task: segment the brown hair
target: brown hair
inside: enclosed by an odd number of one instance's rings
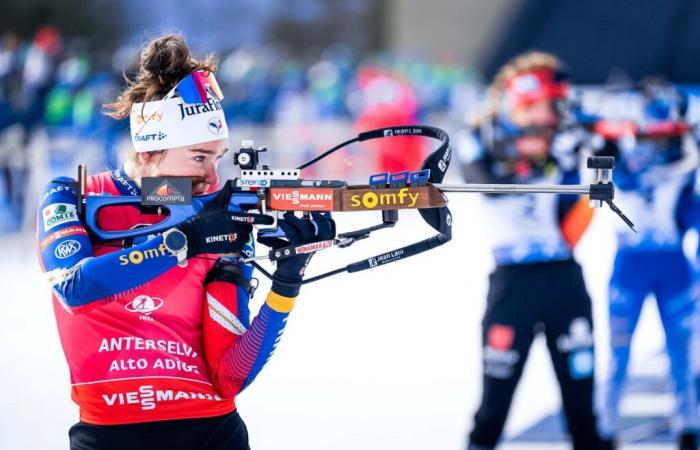
[[[199,70],[210,72],[216,72],[216,61],[213,55],[207,55],[204,60],[200,61],[191,56],[190,51],[182,36],[178,34],[167,34],[154,39],[145,46],[141,52],[138,64],[138,71],[133,81],[125,75],[127,86],[115,102],[104,104],[105,113],[111,117],[118,119],[128,118],[134,103],[156,100],[164,96],[181,80],[190,73]]]
[[[499,69],[488,89],[487,94],[488,99],[487,110],[478,122],[486,118],[495,116],[500,108],[504,90],[508,81],[517,75],[522,73],[534,71],[540,69],[560,70],[562,65],[559,59],[555,56],[548,53],[537,51],[530,51],[516,56],[511,59]]]
[[[114,102],[103,104],[105,114],[116,119],[123,119],[129,117],[133,104],[155,100],[163,97],[181,80],[194,71],[201,70],[208,72],[216,72],[216,61],[213,55],[208,55],[201,61],[193,57],[182,35],[178,34],[167,34],[154,39],[144,46],[141,52],[138,63],[138,71],[133,80],[124,75],[127,87]],[[121,159],[133,162],[136,166],[140,165],[138,154],[132,149],[128,149]]]

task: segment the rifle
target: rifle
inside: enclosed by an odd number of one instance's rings
[[[233,190],[228,206],[233,216],[258,228],[258,237],[272,237],[279,233],[277,222],[281,213],[288,211],[300,212],[307,216],[313,211],[381,211],[382,221],[378,225],[342,233],[332,240],[275,249],[262,256],[246,255],[241,261],[252,264],[267,276],[272,276],[256,262],[262,259],[275,261],[304,253],[314,252],[334,246],[347,247],[379,230],[393,227],[398,222],[399,210],[417,209],[422,217],[438,233],[433,236],[381,254],[375,255],[303,281],[308,283],[343,272],[352,273],[380,266],[433,249],[449,241],[452,235],[452,217],[447,206],[446,193],[475,192],[500,194],[545,193],[590,195],[590,207],[600,208],[605,203],[633,229],[633,223],[613,204],[614,188],[611,180],[614,157],[590,157],[587,166],[595,171],[596,183],[588,185],[441,184],[451,160],[452,151],[447,133],[438,128],[421,125],[391,127],[366,131],[336,146],[294,169],[273,169],[258,162],[266,147],[254,148],[252,141],[244,141],[239,151],[234,154],[234,163],[242,169],[240,177],[226,181]],[[99,242],[117,241],[163,232],[195,215],[216,197],[217,193],[192,197],[190,179],[181,177],[147,177],[142,179],[142,196],[125,196],[85,195],[87,167],[80,165],[77,185],[78,211],[93,239]],[[302,179],[301,171],[346,146],[356,142],[407,135],[427,137],[440,141],[440,146],[425,159],[420,170],[412,172],[371,174],[367,183],[355,183],[339,180]],[[139,208],[141,212],[166,216],[161,222],[135,229],[114,231],[101,229],[97,223],[98,212],[103,208],[129,205]]]

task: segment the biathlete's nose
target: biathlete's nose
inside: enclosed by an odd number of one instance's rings
[[[210,164],[209,166],[208,164],[205,174],[205,181],[208,185],[213,186],[218,186],[219,181],[219,177],[217,172],[216,167],[214,164]]]

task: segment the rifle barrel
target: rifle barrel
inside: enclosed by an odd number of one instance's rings
[[[448,193],[453,192],[463,192],[500,194],[523,193],[540,193],[563,194],[590,194],[590,185],[539,185],[517,184],[434,184],[440,191]]]

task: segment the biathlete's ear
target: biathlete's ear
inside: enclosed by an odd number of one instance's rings
[[[144,152],[139,152],[137,155],[139,159],[139,162],[143,165],[150,163],[156,165],[163,159],[167,151],[168,150],[162,150],[158,151]]]

